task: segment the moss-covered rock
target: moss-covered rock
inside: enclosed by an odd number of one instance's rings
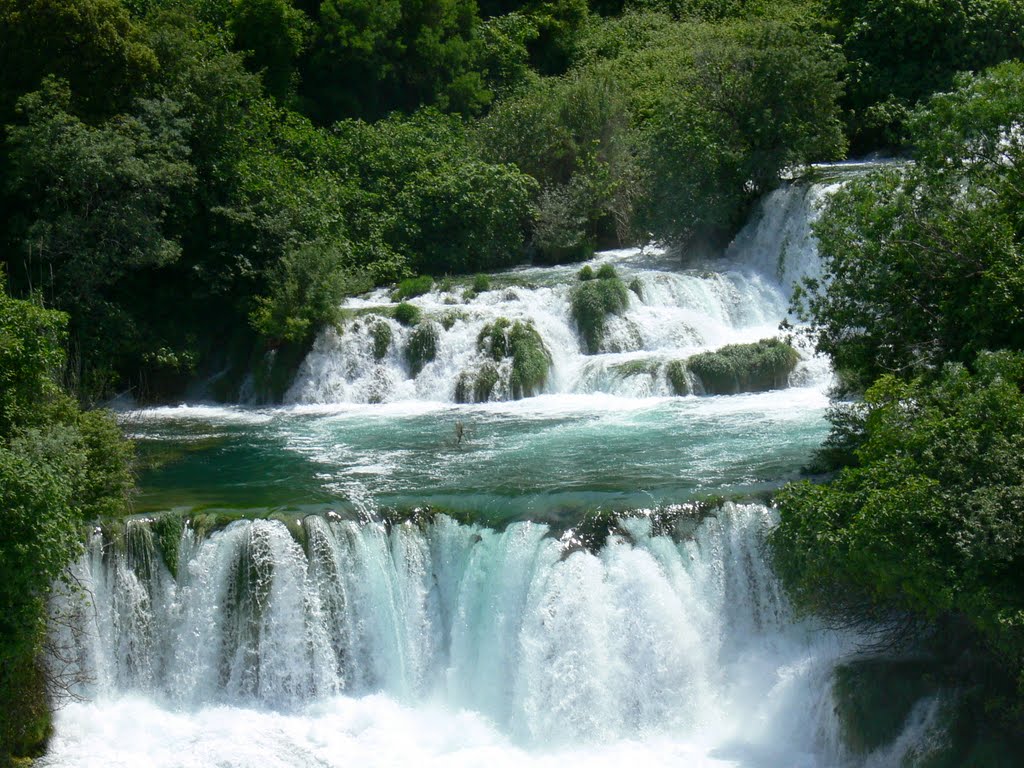
[[[603,265],[595,279],[583,279],[573,288],[570,298],[572,317],[582,337],[588,354],[596,354],[599,350],[604,337],[608,314],[622,314],[629,306],[629,291],[610,265]]]
[[[706,394],[734,394],[744,392],[758,392],[787,387],[789,377],[799,361],[799,355],[793,347],[778,339],[766,339],[750,344],[729,345],[713,352],[702,353],[689,358],[686,367],[698,378]]]
[[[509,339],[512,355],[512,369],[510,383],[512,397],[516,399],[533,396],[540,393],[545,386],[551,365],[551,357],[540,335],[532,323],[516,322],[509,331]]]
[[[393,313],[393,318],[406,327],[411,327],[416,325],[420,322],[421,312],[417,306],[404,302],[394,308]]]
[[[46,689],[46,676],[43,659],[29,651],[15,656],[5,655],[5,664],[0,665],[0,765],[31,765],[31,758],[42,757],[53,730],[49,696]]]
[[[642,300],[644,296],[643,290],[643,286],[639,278],[633,278],[629,284],[629,290]]]
[[[660,367],[660,362],[656,360],[642,359],[638,359],[614,364],[609,366],[610,370],[619,375],[625,377],[629,377],[641,375],[655,375]]]
[[[413,377],[417,376],[424,366],[435,359],[439,342],[439,328],[437,324],[432,322],[428,322],[419,325],[412,333],[405,349],[405,357]]]
[[[692,394],[692,390],[685,361],[677,361],[670,361],[666,367],[666,377],[675,395],[680,396],[684,396]]]
[[[258,403],[277,403],[281,402],[292,383],[301,365],[312,345],[312,341],[308,343],[285,343],[274,349],[262,352],[254,358],[252,368],[254,391]]]
[[[478,335],[477,344],[479,351],[489,356],[496,361],[500,361],[511,354],[509,343],[509,330],[512,324],[507,318],[500,317],[485,326]]]
[[[490,362],[486,362],[475,373],[463,372],[456,383],[455,400],[459,403],[477,403],[489,401],[500,379],[500,375],[497,366]]]
[[[151,528],[156,545],[162,556],[165,564],[172,575],[177,576],[179,564],[180,545],[184,527],[184,518],[182,514],[174,512],[169,512],[154,518]]]
[[[396,302],[426,294],[434,287],[434,279],[426,274],[401,281],[391,295],[391,300]]]
[[[500,318],[484,327],[478,337],[478,349],[496,362],[511,358],[511,369],[508,388],[513,399],[519,399],[539,394],[545,386],[551,365],[551,357],[539,333],[530,321],[511,323],[507,318]]]
[[[393,337],[393,332],[391,326],[386,322],[382,320],[376,320],[370,330],[373,342],[373,350],[374,358],[379,361],[385,357],[390,347]]]
[[[936,693],[938,688],[929,673],[931,666],[928,662],[881,659],[864,659],[845,664],[836,669],[833,680],[833,694],[842,736],[847,747],[856,754],[866,754],[891,742],[902,732],[905,722],[913,707],[924,697]]]

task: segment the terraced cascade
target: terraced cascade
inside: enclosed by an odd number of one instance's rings
[[[792,184],[770,195],[721,261],[696,265],[655,249],[608,252],[573,267],[525,268],[484,277],[414,282],[349,300],[341,326],[322,333],[279,406],[185,404],[123,414],[145,462],[135,515],[126,522],[97,524],[74,571],[76,589],[54,601],[54,646],[77,695],[60,709],[52,749],[43,766],[180,766],[622,766],[854,768],[889,765],[928,751],[943,713],[941,689],[908,690],[881,725],[870,714],[874,665],[857,654],[858,638],[830,632],[794,616],[765,557],[765,539],[777,520],[768,500],[778,485],[797,476],[826,432],[828,366],[778,334],[796,278],[816,275],[817,257],[809,226],[818,200],[850,170],[831,168],[828,184]]]

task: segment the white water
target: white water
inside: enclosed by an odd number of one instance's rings
[[[625,284],[638,283],[640,292],[630,291],[630,306],[622,316],[612,316],[598,355],[586,355],[571,316],[569,297],[580,266],[520,269],[494,279],[495,289],[465,300],[465,284],[445,291],[438,288],[409,302],[419,307],[426,322],[435,322],[439,337],[437,356],[415,376],[403,354],[412,331],[391,318],[362,314],[346,320],[340,329],[328,329],[317,340],[286,398],[291,403],[372,403],[414,400],[452,402],[460,373],[474,373],[485,360],[476,347],[481,329],[500,317],[534,324],[552,357],[552,368],[545,390],[549,393],[606,393],[630,397],[668,396],[673,393],[665,374],[665,363],[729,344],[750,342],[777,336],[779,322],[786,318],[793,284],[804,276],[818,276],[818,258],[810,227],[822,199],[836,186],[791,184],[769,194],[721,262],[684,269],[679,259],[656,249],[644,251],[634,249],[601,253],[590,264],[595,271],[601,264],[613,264]],[[346,309],[366,311],[392,306],[385,289],[347,302]],[[818,361],[808,361],[794,374],[798,384],[827,382],[828,368]],[[393,340],[383,360],[375,360],[372,330],[377,321],[389,324]],[[507,387],[498,387],[493,398],[508,399]],[[622,368],[629,362],[644,362],[643,370]]]
[[[275,765],[393,765],[405,759],[443,764],[551,764],[557,759],[590,759],[609,764],[626,756],[655,764],[819,766],[839,757],[827,679],[844,643],[794,623],[760,550],[773,513],[764,507],[726,505],[718,514],[673,537],[652,535],[649,518],[627,520],[628,536],[613,538],[598,553],[570,552],[541,525],[521,523],[499,532],[439,518],[421,527],[408,523],[392,527],[307,517],[308,557],[280,521],[242,521],[201,540],[185,530],[178,579],[165,570],[143,523],[134,522],[124,550],[114,552],[98,533],[75,573],[93,598],[93,609],[83,611],[88,639],[77,646],[82,668],[93,679],[88,702],[63,708],[49,765]]]

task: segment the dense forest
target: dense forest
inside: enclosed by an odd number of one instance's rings
[[[1024,2],[1003,0],[365,0],[0,0],[0,341],[0,624],[0,755],[37,753],[49,730],[40,666],[46,592],[76,552],[79,526],[99,514],[124,510],[131,486],[130,453],[110,418],[85,408],[122,393],[145,403],[180,397],[194,380],[210,380],[213,395],[233,402],[245,375],[255,370],[265,398],[272,400],[346,296],[420,276],[473,275],[530,261],[542,264],[584,260],[597,249],[658,241],[690,254],[713,255],[730,241],[757,200],[800,166],[875,151],[914,158],[854,182],[834,196],[817,227],[827,277],[804,287],[796,306],[843,382],[832,435],[818,457],[817,480],[785,488],[773,556],[798,605],[842,623],[875,622],[893,643],[927,640],[949,675],[971,690],[971,711],[993,713],[991,727],[1019,734],[1024,720],[1024,300],[1023,68]]]

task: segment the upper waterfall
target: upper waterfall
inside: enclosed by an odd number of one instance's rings
[[[407,352],[417,332],[390,316],[395,305],[384,288],[346,302],[341,326],[325,330],[316,341],[285,399],[292,403],[369,403],[414,400],[449,402],[460,400],[459,381],[476,375],[488,361],[480,343],[481,334],[498,322],[529,324],[538,333],[550,358],[550,370],[541,391],[552,394],[604,393],[634,397],[668,396],[674,393],[668,366],[703,351],[777,336],[779,322],[786,318],[793,285],[805,276],[817,276],[819,267],[811,226],[821,200],[836,184],[789,183],[767,196],[720,261],[683,266],[679,258],[656,248],[619,250],[598,254],[588,265],[520,269],[494,276],[494,289],[477,294],[464,283],[448,281],[412,300],[434,337],[432,360],[412,363]],[[595,269],[610,264],[630,289],[626,311],[610,315],[596,354],[588,354],[571,312],[571,293],[581,266]],[[826,372],[806,355],[796,374],[799,382],[820,381]],[[499,382],[485,399],[511,399],[507,373],[497,366],[493,376]]]

